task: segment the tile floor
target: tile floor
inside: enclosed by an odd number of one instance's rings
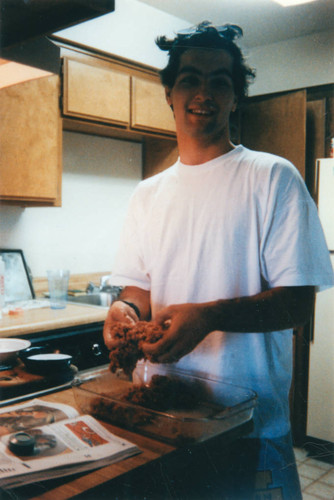
[[[307,452],[304,450],[299,448],[295,448],[295,453],[302,491],[303,496],[303,500],[334,500],[334,466],[307,456]]]

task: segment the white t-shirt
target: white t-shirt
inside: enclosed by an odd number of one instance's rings
[[[286,160],[269,154],[251,151],[240,145],[224,155],[201,165],[184,165],[179,161],[167,170],[140,183],[132,196],[122,235],[112,279],[113,284],[121,286],[135,286],[151,291],[152,318],[163,306],[191,302],[195,303],[253,295],[272,287],[312,285],[326,287],[334,283],[329,256],[316,208],[297,169]],[[244,333],[212,332],[195,349],[176,364],[178,368],[232,382],[236,385],[253,388],[258,394],[258,404],[255,414],[255,436],[264,437],[282,436],[289,431],[288,395],[291,381],[292,361],[292,330],[269,333]]]

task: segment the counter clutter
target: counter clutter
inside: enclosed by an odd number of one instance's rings
[[[102,427],[119,438],[131,443],[135,446],[132,451],[139,449],[141,453],[130,456],[117,462],[92,471],[44,481],[42,476],[33,484],[6,490],[0,482],[2,500],[8,498],[50,500],[63,500],[74,497],[83,498],[100,498],[112,490],[114,497],[130,498],[133,493],[138,498],[167,498],[177,489],[202,488],[206,489],[211,486],[202,481],[201,474],[204,469],[209,473],[208,477],[216,482],[217,470],[219,474],[218,486],[223,492],[229,476],[228,463],[230,455],[237,448],[238,438],[251,432],[251,420],[212,439],[204,442],[178,448],[174,445],[157,439],[104,422]],[[63,390],[38,399],[43,403],[52,403],[53,408],[60,404],[67,404],[80,412],[74,390]],[[224,450],[225,460],[215,463],[217,450]]]
[[[92,470],[122,460],[141,451],[137,446],[111,433],[95,419],[89,415],[80,415],[73,407],[62,404],[49,403],[38,399],[0,410],[0,426],[2,438],[0,442],[1,459],[0,478],[0,484],[6,489],[48,479],[62,477],[80,472]]]
[[[89,388],[92,384],[99,389],[103,388],[99,380],[99,372],[108,371],[107,376],[117,376],[101,365],[108,355],[94,357],[92,368],[87,365],[87,353],[82,351],[101,351],[103,342],[102,329],[108,308],[68,303],[65,309],[54,310],[47,307],[24,310],[15,315],[4,315],[0,323],[0,337],[21,337],[39,345],[41,341],[73,356],[73,362],[78,368],[66,385],[54,387],[41,393],[30,394],[33,387],[40,387],[40,375],[31,374],[29,394],[25,394],[28,387],[24,372],[21,382],[21,397],[1,402],[0,416],[16,403],[30,404],[32,398],[54,405],[61,403],[73,407],[78,414],[94,415],[99,430],[102,424],[107,436],[109,431],[119,439],[131,443],[129,450],[138,454],[126,457],[118,456],[116,463],[111,455],[101,462],[82,466],[85,472],[78,473],[77,466],[70,465],[71,452],[63,455],[65,471],[60,477],[51,479],[51,473],[46,480],[43,470],[39,471],[32,485],[16,486],[29,481],[29,474],[23,474],[21,483],[14,478],[7,483],[0,480],[1,498],[17,498],[46,500],[74,498],[98,498],[112,489],[113,495],[123,498],[135,494],[139,498],[149,497],[160,498],[176,494],[181,498],[189,492],[205,494],[215,484],[219,491],[228,491],[230,454],[237,453],[239,438],[250,433],[252,426],[253,397],[248,400],[243,412],[230,412],[230,403],[226,404],[227,410],[222,410],[211,400],[205,411],[210,411],[210,415],[204,415],[203,423],[210,424],[202,427],[200,410],[195,416],[191,411],[182,416],[179,409],[175,414],[169,409],[164,418],[164,412],[139,408],[139,413],[146,415],[144,422],[126,426],[116,421],[105,421],[104,415],[94,412],[90,403],[92,398],[100,397],[98,392],[91,393]],[[175,429],[178,437],[180,428],[183,433],[189,427],[192,431],[191,440],[174,439]],[[12,370],[16,384],[20,373],[21,365],[15,365]],[[168,431],[165,436],[159,432],[161,421]],[[131,404],[129,409],[138,413],[138,406]],[[108,405],[112,400],[102,398]],[[29,467],[29,461],[24,460],[25,467]],[[57,427],[57,434],[64,431]],[[76,357],[76,350],[80,351],[80,356]],[[6,394],[1,386],[1,393]],[[84,348],[85,341],[89,347]]]
[[[65,309],[52,309],[48,307],[23,309],[16,315],[4,314],[0,322],[0,340],[19,338],[31,343],[31,347],[35,349],[39,347],[43,349],[43,353],[62,353],[71,357],[71,365],[67,371],[55,369],[45,374],[36,374],[29,371],[22,360],[18,359],[16,363],[6,364],[0,362],[1,373],[0,388],[0,406],[7,404],[8,399],[28,397],[31,393],[69,384],[78,370],[83,370],[109,363],[109,354],[104,344],[102,331],[108,308],[76,304],[68,304]]]
[[[86,491],[107,481],[153,460],[173,450],[171,446],[157,443],[147,438],[143,438],[134,434],[127,432],[107,424],[104,424],[105,429],[120,438],[132,443],[140,449],[142,453],[121,461],[116,464],[107,466],[97,470],[83,474],[65,477],[58,479],[52,479],[46,482],[32,484],[21,488],[17,488],[8,492],[8,498],[13,498],[13,495],[17,498],[55,499],[60,500],[71,498],[77,494]],[[75,413],[77,412],[77,406],[72,390],[65,390],[50,395],[39,398],[43,403],[55,405],[65,404],[73,408]],[[2,487],[1,498],[6,498],[6,491],[0,482],[0,487]]]
[[[108,308],[88,306],[79,304],[68,303],[65,309],[54,310],[49,307],[38,308],[34,308],[23,310],[18,314],[13,315],[9,314],[3,314],[0,324],[0,337],[24,337],[28,334],[49,331],[99,322],[104,322],[107,315]]]

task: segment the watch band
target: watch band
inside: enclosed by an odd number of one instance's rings
[[[138,317],[139,320],[140,318],[140,311],[138,307],[133,303],[122,299],[117,299],[120,301],[126,304],[132,308],[135,312]]]

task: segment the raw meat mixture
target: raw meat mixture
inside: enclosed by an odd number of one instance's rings
[[[111,331],[114,339],[117,340],[117,345],[111,350],[109,355],[110,361],[110,370],[114,373],[118,368],[122,368],[127,375],[131,375],[138,361],[145,358],[142,348],[143,343],[154,343],[160,339],[163,334],[163,330],[161,326],[152,322],[140,321],[133,325],[129,325],[122,323],[116,323],[112,326]]]

